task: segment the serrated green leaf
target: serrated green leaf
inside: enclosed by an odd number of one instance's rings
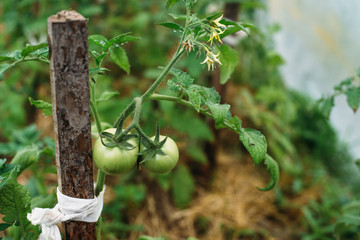
[[[360,95],[358,89],[355,87],[351,87],[350,89],[349,87],[345,93],[346,97],[347,97],[347,101],[348,105],[352,108],[355,113],[357,109],[358,109],[360,101]]]
[[[266,139],[263,134],[259,131],[254,129],[247,128],[243,128],[240,132],[239,137],[240,140],[248,151],[252,157],[255,164],[256,165],[257,165],[263,161],[266,155],[267,151],[267,143]]]
[[[130,70],[130,66],[127,55],[124,49],[120,47],[113,47],[110,49],[111,57],[116,64],[128,74],[129,74]]]
[[[194,181],[192,176],[189,171],[185,166],[181,165],[179,165],[175,171],[173,175],[173,184],[172,193],[175,204],[177,207],[182,208],[186,207],[191,202],[192,196],[193,191],[194,193],[195,188]]]
[[[108,49],[114,45],[120,45],[128,42],[135,41],[139,40],[140,38],[129,35],[130,34],[132,33],[128,32],[115,37],[109,40],[103,47],[103,50],[105,53]]]
[[[227,115],[229,111],[230,107],[230,105],[226,104],[221,104],[208,102],[207,104],[210,110],[215,121],[215,124],[218,125],[223,122],[223,121]]]
[[[186,15],[182,14],[169,13],[169,14],[173,19],[178,20],[186,20]]]
[[[13,172],[6,181],[2,182],[0,186],[0,214],[4,215],[2,220],[6,223],[13,225],[12,224],[20,225],[24,229],[30,223],[27,219],[27,215],[30,211],[30,196],[29,192],[25,187],[21,185],[16,182],[16,176],[17,176],[15,172]]]
[[[17,51],[19,50],[12,52],[0,53],[0,62],[3,61],[11,60],[15,60],[21,58],[21,51]]]
[[[323,113],[326,118],[329,118],[331,111],[334,106],[334,96],[332,96],[328,98],[324,98],[320,100],[319,105],[319,110]]]
[[[220,103],[221,97],[214,87],[210,88],[205,87],[201,87],[202,91],[202,96],[204,99],[204,101],[210,103],[208,102],[215,103]]]
[[[223,19],[219,22],[222,24],[226,25],[227,27],[225,31],[225,32],[220,35],[221,37],[222,38],[237,32],[240,31],[244,31],[249,37],[250,35],[250,34],[246,28],[245,28],[243,24],[241,24],[228,20]]]
[[[44,101],[42,100],[34,100],[33,98],[29,97],[30,104],[34,106],[39,109],[42,109],[44,114],[46,115],[44,116],[51,116],[52,114],[52,104]]]
[[[7,160],[5,159],[0,159],[0,169],[3,167]]]
[[[106,101],[110,99],[115,96],[119,95],[119,92],[117,91],[107,91],[107,90],[103,92],[100,97],[96,100],[97,102]]]
[[[0,65],[0,79],[1,81],[4,77],[5,72],[13,66],[12,64],[10,64],[4,63]]]
[[[13,171],[17,171],[16,166],[17,165],[11,164],[5,164],[6,160],[7,159],[3,159],[2,161],[1,159],[2,163],[0,166],[0,181],[6,177]]]
[[[232,116],[230,120],[229,121],[230,124],[237,129],[238,133],[239,132],[241,131],[242,123],[241,119],[240,119],[236,116]]]
[[[345,225],[349,225],[360,226],[360,216],[349,214],[347,214],[345,215],[338,220],[338,223],[344,223]]]
[[[103,48],[108,41],[104,36],[100,35],[90,35],[88,38],[89,43],[94,44],[102,48]]]
[[[36,45],[28,45],[23,49],[22,49],[21,53],[22,57],[25,57],[29,55],[29,54],[34,52],[40,49],[48,47],[48,43],[46,41],[45,43],[41,43]]]
[[[211,21],[211,20],[215,20],[222,16],[223,14],[222,10],[221,12],[218,12],[211,15],[205,18],[208,20]]]
[[[95,74],[100,74],[104,72],[105,71],[110,71],[109,69],[101,67],[102,68],[97,67],[95,68],[91,68],[89,69],[89,73],[90,75]]]
[[[186,89],[186,92],[189,98],[189,101],[193,106],[198,113],[200,111],[201,103],[201,96],[198,88],[196,88],[193,86],[192,86],[188,89]]]
[[[174,77],[172,80],[173,82],[179,86],[180,86],[180,89],[185,89],[192,85],[194,81],[194,80],[189,74],[178,69],[173,68],[173,69],[170,70],[170,72]]]
[[[18,174],[19,174],[24,170],[30,166],[30,165],[38,162],[40,156],[41,150],[40,151],[38,147],[28,147],[24,149],[19,151],[18,151],[10,163],[16,165],[16,164],[20,165],[20,170]]]
[[[170,8],[171,7],[180,0],[167,0],[166,7],[166,8]]]
[[[159,23],[157,24],[174,30],[179,31],[183,31],[183,28],[179,25],[175,23],[165,22],[163,23]]]
[[[171,79],[170,78],[167,82],[167,85],[169,89],[170,90],[176,93],[180,92],[179,91],[179,88],[177,84]]]
[[[13,225],[11,224],[1,223],[0,226],[0,231],[4,231],[5,230],[9,227]]]
[[[266,154],[264,162],[265,166],[266,164],[266,168],[269,172],[271,177],[271,179],[269,182],[266,187],[262,188],[256,187],[261,191],[268,191],[274,188],[276,185],[279,179],[280,175],[279,167],[277,163],[272,157],[267,154]]]
[[[220,54],[219,59],[222,64],[220,67],[221,70],[220,75],[220,82],[221,84],[225,84],[229,79],[231,75],[234,71],[239,59],[237,51],[236,51],[229,46],[225,44],[223,44],[219,47],[220,51]]]

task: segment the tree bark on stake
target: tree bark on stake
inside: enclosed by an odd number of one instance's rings
[[[87,20],[81,15],[74,11],[62,11],[48,18],[48,34],[50,61],[50,71],[53,111],[56,152],[56,162],[59,188],[62,193],[71,197],[89,199],[94,198],[93,171],[91,137],[91,120],[89,78],[88,47],[88,39]],[[70,221],[63,224],[63,235],[65,239],[96,239],[96,232],[95,223],[90,223],[75,221]]]

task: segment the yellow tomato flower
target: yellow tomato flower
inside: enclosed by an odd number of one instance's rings
[[[208,72],[211,68],[211,70],[214,70],[214,66],[215,62],[219,63],[220,65],[222,64],[218,58],[219,54],[220,53],[216,54],[215,54],[211,52],[206,49],[207,52],[205,60],[200,64],[202,64],[207,63],[208,67]]]
[[[220,23],[221,20],[223,16],[222,14],[220,17],[216,19],[211,22],[210,31],[211,31],[209,40],[207,40],[211,42],[212,45],[214,39],[218,40],[221,44],[222,42],[219,35],[223,33],[225,31],[221,29],[223,28],[224,30],[226,27],[225,25]]]
[[[220,30],[222,29],[211,27],[211,32],[210,37],[208,41],[210,41],[212,45],[213,41],[213,39],[215,39],[219,41],[221,44],[222,42],[220,38],[219,34],[221,34],[225,31]]]
[[[216,26],[216,27],[221,29],[222,28],[226,28],[226,26],[225,25],[220,23],[221,20],[223,16],[222,14],[221,16],[213,21],[213,22]]]

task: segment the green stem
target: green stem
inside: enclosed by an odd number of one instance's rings
[[[90,82],[90,103],[91,111],[95,121],[97,128],[99,136],[100,138],[100,134],[102,130],[101,122],[100,117],[98,113],[96,102],[95,86],[94,84]],[[95,190],[95,196],[98,196],[103,189],[105,182],[105,180],[106,174],[99,169],[98,172]],[[101,238],[101,228],[102,218],[101,214],[96,224],[97,232],[97,239],[100,240]]]
[[[122,117],[126,118],[134,111],[135,107],[135,101],[133,100],[125,109],[120,115],[116,121],[113,126],[116,128],[118,127],[122,118]]]
[[[116,141],[120,139],[124,136],[128,134],[132,128],[133,128],[137,125],[138,125],[140,118],[142,102],[142,97],[136,97],[133,102],[135,103],[135,112],[133,120],[130,125],[115,138],[115,142]]]
[[[191,102],[181,99],[177,97],[165,95],[157,94],[152,94],[149,99],[152,100],[162,101],[160,100],[175,102],[191,108],[193,108],[193,106]],[[226,127],[236,132],[239,131],[234,127],[226,120],[223,123]],[[199,111],[200,113],[209,117],[213,118],[213,116],[208,110],[200,109]]]
[[[106,175],[103,171],[99,170],[98,171],[96,186],[95,191],[95,195],[98,196],[103,189],[103,187],[105,183],[105,179]]]
[[[16,61],[11,64],[14,66],[19,63],[29,61],[38,61],[49,64],[49,60],[38,58],[32,57],[34,58],[24,58]]]
[[[100,137],[100,134],[102,131],[101,121],[100,117],[98,113],[96,102],[95,88],[94,84],[90,83],[90,101],[91,111],[95,121],[99,135]]]
[[[95,195],[98,196],[103,189],[104,183],[105,185],[105,180],[106,174],[100,170],[98,170],[97,180],[95,190]],[[100,240],[101,238],[101,229],[102,221],[102,217],[101,214],[96,224],[97,238],[97,240]]]
[[[145,139],[146,139],[147,142],[154,147],[156,147],[156,146],[152,140],[147,136],[145,132],[143,132],[143,131],[139,125],[137,124],[135,127],[135,128],[140,136]]]
[[[188,6],[186,6],[186,10],[187,16],[185,25],[183,34],[182,35],[182,36],[177,49],[176,54],[179,53],[184,41],[186,34],[188,30],[190,21],[189,22],[190,16],[190,7]]]
[[[148,99],[155,91],[158,86],[162,81],[168,73],[172,67],[180,57],[185,51],[185,49],[181,49],[178,53],[176,53],[172,59],[160,75],[156,80],[144,94],[143,94],[142,98],[145,103]]]

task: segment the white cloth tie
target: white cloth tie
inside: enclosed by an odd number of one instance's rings
[[[61,193],[57,187],[57,198],[58,202],[56,206],[52,209],[48,208],[34,208],[31,213],[28,213],[27,217],[30,222],[34,225],[42,224],[41,225],[42,232],[39,237],[39,240],[61,240],[61,237],[59,229],[56,224],[62,222],[71,220],[75,221],[92,222],[96,222],[100,216],[102,211],[103,205],[103,200],[105,189],[105,185],[103,189],[100,193],[99,196],[92,199],[83,199],[70,197],[65,195]]]

